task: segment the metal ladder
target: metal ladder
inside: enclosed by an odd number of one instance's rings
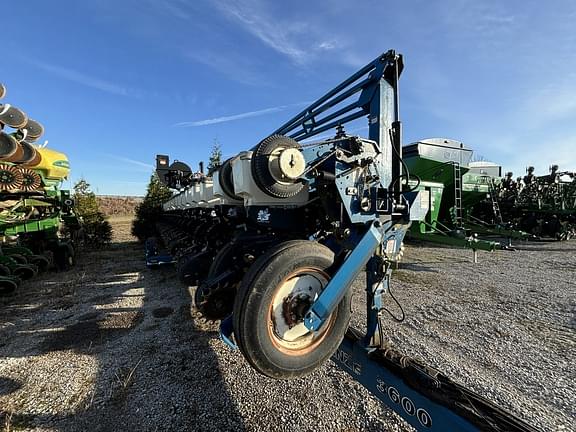
[[[462,197],[462,181],[461,166],[459,162],[453,162],[454,186],[455,200],[455,204],[454,223],[457,228],[463,228],[463,220]]]
[[[503,220],[502,215],[498,201],[497,196],[497,192],[493,180],[489,177],[485,177],[488,184],[489,193],[492,205],[493,211],[494,216],[497,224],[503,224]]]

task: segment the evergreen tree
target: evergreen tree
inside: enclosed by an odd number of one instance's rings
[[[75,212],[77,215],[83,218],[91,218],[99,211],[96,196],[92,191],[89,183],[84,179],[80,179],[73,187],[74,192]]]
[[[112,228],[110,224],[105,218],[104,214],[100,211],[97,199],[95,193],[91,190],[90,185],[85,179],[81,179],[73,186],[74,194],[74,212],[82,221],[85,243],[92,246],[101,246],[111,241],[112,235]]]
[[[142,242],[156,234],[155,225],[160,218],[163,211],[162,204],[168,200],[173,194],[168,187],[161,182],[155,172],[151,177],[147,188],[147,192],[143,201],[137,206],[135,211],[136,215],[132,225],[132,234]]]
[[[207,169],[208,175],[211,175],[212,172],[221,165],[222,152],[220,143],[215,139],[213,145],[211,152]]]

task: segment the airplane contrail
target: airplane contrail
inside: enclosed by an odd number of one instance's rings
[[[301,102],[299,103],[277,106],[259,110],[241,113],[233,115],[200,120],[194,121],[177,123],[172,126],[176,127],[195,127],[221,123],[254,117],[282,111],[289,108],[309,104],[309,102]]]

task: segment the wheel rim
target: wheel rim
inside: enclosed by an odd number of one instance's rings
[[[21,173],[14,166],[1,164],[0,167],[0,190],[6,190],[17,189],[21,186],[23,178]]]
[[[305,354],[315,349],[327,335],[334,322],[334,313],[329,317],[325,325],[317,332],[313,332],[307,329],[304,324],[304,315],[323,290],[328,283],[330,277],[320,269],[312,268],[302,268],[292,273],[282,280],[273,294],[268,313],[268,332],[273,345],[285,354],[297,356]]]
[[[32,170],[24,168],[20,170],[23,178],[23,181],[21,186],[22,190],[29,191],[34,191],[39,189],[41,185],[41,177],[37,173]]]

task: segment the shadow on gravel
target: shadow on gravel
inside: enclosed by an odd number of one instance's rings
[[[74,270],[65,274],[48,274],[43,277],[43,286],[56,286],[76,281],[70,288],[71,293],[55,299],[60,290],[37,290],[14,297],[6,308],[0,311],[0,367],[5,357],[28,358],[30,371],[18,371],[18,375],[37,374],[38,365],[52,356],[58,356],[49,363],[58,365],[46,379],[45,388],[59,387],[61,391],[79,393],[73,406],[62,408],[56,394],[4,376],[0,377],[0,397],[10,394],[7,405],[0,400],[0,425],[8,421],[12,428],[54,428],[61,431],[174,430],[217,431],[226,430],[245,431],[244,423],[221,375],[218,358],[210,345],[217,335],[214,328],[199,329],[192,316],[190,293],[179,283],[172,267],[153,271],[145,268],[141,247],[135,243],[115,244],[111,250],[87,252]],[[88,368],[82,376],[85,382],[64,382],[58,378],[59,372]],[[90,370],[82,360],[88,357],[95,366]],[[46,405],[46,412],[37,409]],[[35,400],[40,395],[42,402]]]
[[[109,311],[104,318],[99,318],[100,314],[96,314],[96,317],[91,319],[79,318],[81,321],[49,334],[42,342],[39,351],[42,353],[53,351],[59,351],[72,349],[79,353],[89,354],[97,347],[127,334],[143,320],[144,315],[142,311],[133,311],[135,310],[122,311],[114,310],[112,315]]]
[[[530,248],[522,249],[523,250],[535,251],[542,252],[564,252],[568,254],[572,254],[572,253],[576,252],[576,248],[555,248],[543,247],[541,248],[534,247]]]
[[[0,396],[8,395],[9,394],[14,392],[22,387],[22,383],[13,379],[4,377],[0,377]]]
[[[398,270],[408,270],[416,272],[421,272],[438,273],[438,270],[432,268],[428,266],[422,265],[424,263],[414,262],[402,262]]]

